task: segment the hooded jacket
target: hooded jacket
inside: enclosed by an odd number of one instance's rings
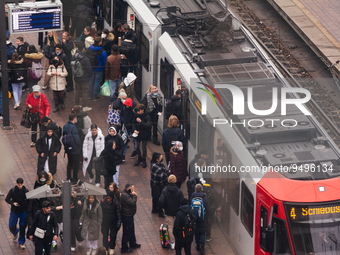
[[[47,131],[42,137],[37,140],[36,146],[36,150],[38,153],[38,172],[44,170],[45,163],[48,157],[48,162],[49,170],[53,176],[56,173],[57,169],[57,156],[59,153],[61,149],[61,143],[58,137],[53,133],[52,134],[51,138],[48,137]],[[51,145],[49,148],[49,139],[51,139]],[[53,157],[53,155],[56,151],[57,155]],[[41,155],[43,152],[45,156],[41,157]]]
[[[170,150],[170,167],[171,173],[175,175],[177,179],[177,182],[183,182],[185,181],[187,176],[188,176],[187,164],[183,151],[179,152],[174,151],[174,147],[173,146]]]
[[[164,209],[165,210],[165,214],[169,216],[176,216],[178,210],[180,206],[180,202],[182,198],[184,198],[182,191],[177,187],[175,183],[169,183],[167,187],[163,189],[162,193],[159,200],[159,207]]]
[[[103,225],[110,226],[115,226],[118,231],[120,227],[122,219],[121,216],[121,212],[120,205],[114,195],[112,198],[112,202],[110,205],[106,199],[104,199],[103,203],[100,205],[102,206],[103,218],[102,225]],[[102,226],[102,230],[103,230],[103,226]]]
[[[193,235],[189,236],[183,236],[183,228],[185,228],[186,216],[188,213],[194,220],[195,218],[195,216],[189,205],[184,205],[180,207],[176,215],[176,218],[174,224],[173,231],[174,237],[175,235],[176,242],[185,243],[191,243],[193,240]]]
[[[104,163],[107,174],[112,176],[113,175],[116,173],[116,154],[115,150],[112,149],[113,143],[112,139],[105,144],[105,149],[102,151],[101,155],[104,159]]]
[[[181,122],[183,121],[182,116],[182,105],[181,98],[176,95],[175,95],[173,96],[172,96],[169,103],[167,103],[166,108],[167,106],[166,113],[166,117],[168,120],[171,115],[175,115],[179,120]]]
[[[114,152],[115,163],[116,165],[120,165],[122,163],[122,159],[125,146],[124,142],[120,135],[118,135],[116,130],[115,127],[110,127],[108,130],[108,134],[105,138],[105,144],[106,144],[110,141],[111,141],[115,142],[116,146],[115,153]],[[110,129],[112,129],[115,131],[115,135],[113,136],[110,135]],[[112,148],[112,143],[111,146]]]
[[[121,118],[121,123],[124,124],[127,130],[130,135],[134,132],[132,126],[132,124],[135,114],[134,108],[137,106],[137,103],[130,98],[127,98],[125,102],[123,103],[124,107],[120,114]],[[130,106],[130,108],[125,107],[127,106]]]
[[[83,167],[82,169],[85,177],[86,171],[89,164],[92,159],[93,149],[93,141],[91,129],[89,129],[88,132],[85,137],[83,144]],[[96,152],[96,157],[99,157],[104,149],[105,148],[105,144],[104,137],[100,128],[98,126],[97,131],[97,135],[94,141],[95,148]],[[87,158],[87,161],[85,161],[85,158]]]
[[[121,57],[119,53],[120,52],[112,52],[109,56],[108,54],[105,70],[105,79],[108,80],[114,80],[112,81],[119,79],[121,76],[120,67],[121,61]]]
[[[50,65],[48,69],[47,74],[49,76],[51,76],[50,83],[50,88],[55,91],[61,91],[65,90],[66,84],[67,84],[66,79],[66,77],[68,74],[66,67],[63,65],[58,65],[57,67],[54,65]],[[56,73],[61,75],[52,75],[52,73]]]
[[[20,55],[23,59],[25,56],[26,51],[27,53],[27,49],[29,45],[27,42],[23,42],[22,44],[18,45],[17,49],[17,53],[19,54],[19,57]]]
[[[105,71],[105,69],[107,58],[106,52],[103,50],[101,54],[96,54],[98,65],[93,67],[95,72],[101,72]],[[101,50],[102,48],[101,46],[97,46],[91,45],[87,51],[92,51],[97,52]]]
[[[66,39],[66,43],[62,43],[62,48],[66,56],[70,63],[70,61],[72,56],[71,52],[74,47],[74,42],[72,37],[70,37],[67,41]]]
[[[89,208],[89,204],[88,200],[89,199],[85,200],[82,212],[79,222],[83,224],[82,225],[81,236],[85,239],[88,233],[88,240],[92,241],[100,239],[99,238],[99,233],[102,222],[102,208],[98,199],[96,197],[91,209]]]
[[[10,74],[11,82],[14,83],[24,83],[26,79],[26,73],[25,69],[24,60],[23,58],[18,59],[20,60],[15,61],[11,64],[10,65],[11,60],[8,60],[9,65],[8,66]]]
[[[25,61],[24,61],[26,69],[31,68],[33,62],[37,63],[41,63],[41,60],[43,57],[44,56],[43,53],[39,52],[37,53],[26,53],[25,56]],[[37,82],[41,79],[34,79],[31,75],[27,75],[27,77],[26,81],[29,82]]]
[[[35,239],[39,237],[34,236],[35,229],[38,227],[44,230],[46,230],[45,234],[45,238],[48,237],[52,237],[55,235],[59,236],[58,235],[58,226],[57,219],[56,215],[52,211],[48,214],[44,214],[43,210],[40,210],[35,213],[33,222],[29,232],[29,235],[34,237]]]
[[[12,57],[13,53],[17,52],[16,51],[16,49],[14,45],[11,45],[13,44],[9,42],[9,43],[6,42],[7,58],[7,60],[10,60]]]
[[[207,223],[208,219],[210,216],[210,205],[208,199],[203,192],[194,192],[191,197],[190,200],[190,205],[193,198],[199,197],[203,199],[203,204],[205,209],[205,213],[204,220],[200,219],[196,219],[196,228],[195,232],[202,233],[207,231]]]
[[[71,134],[74,138],[75,142],[77,146],[77,148],[73,151],[72,151],[71,155],[80,155],[81,153],[81,143],[78,132],[77,128],[74,123],[73,123],[70,121],[68,121],[68,123],[64,125],[63,130],[63,135],[66,135],[70,133],[72,126],[74,126],[72,130]]]
[[[112,47],[113,46],[115,37],[113,33],[109,33],[107,36],[105,42],[104,40],[104,44],[103,47],[106,52],[107,56],[110,56]]]
[[[50,56],[55,52],[55,46],[53,37],[51,37],[51,38],[47,35],[44,40],[44,48],[43,52],[45,57],[49,60],[50,60]],[[59,43],[61,42],[59,38],[57,38],[57,39]],[[50,40],[50,45],[48,45],[48,40]]]
[[[30,110],[31,113],[35,113],[39,112],[39,103],[40,105],[40,119],[41,119],[45,116],[49,116],[50,110],[50,105],[48,101],[46,96],[42,93],[40,91],[40,94],[35,99],[33,92],[29,94],[26,100],[26,104],[27,108],[29,103],[32,107]],[[41,98],[41,103],[40,101]]]
[[[126,189],[124,189],[121,194],[121,204],[122,216],[126,216],[130,217],[135,215],[136,214],[137,206],[137,196],[135,195],[130,194]]]
[[[6,202],[11,205],[11,212],[18,214],[25,212],[27,207],[28,202],[26,198],[26,193],[30,191],[24,186],[20,189],[16,186],[14,186],[8,193],[5,199]],[[16,202],[20,205],[18,206],[14,206],[13,203]]]
[[[80,64],[81,63],[83,71],[83,76],[79,77],[75,77],[74,75],[74,81],[77,83],[88,83],[92,76],[93,72],[90,60],[89,59],[86,55],[85,53],[77,51],[71,59],[71,61],[76,61],[74,60],[79,59]]]
[[[53,179],[53,177],[51,173],[46,173],[46,181],[44,182],[40,181],[39,176],[37,176],[34,186],[34,189],[38,188],[44,185],[48,185],[52,188],[56,187],[55,186],[55,183]],[[34,217],[34,214],[33,215]]]
[[[150,136],[151,120],[149,115],[148,115],[145,110],[143,114],[140,114],[136,113],[132,122],[132,125],[133,131],[135,130],[139,131],[138,137],[134,138],[138,141],[149,140]],[[135,119],[140,118],[141,120],[141,122],[140,123]]]

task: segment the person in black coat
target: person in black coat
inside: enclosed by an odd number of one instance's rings
[[[41,119],[41,123],[40,136],[41,137],[45,134],[46,134],[48,128],[51,126],[53,131],[56,136],[60,139],[62,132],[62,128],[57,124],[53,121],[52,121],[50,117],[46,116],[45,116]]]
[[[176,215],[176,219],[174,224],[173,233],[175,237],[175,245],[176,255],[181,255],[181,251],[183,247],[185,251],[185,255],[191,255],[191,243],[193,242],[193,238],[195,229],[194,227],[190,228],[186,225],[187,217],[188,216],[190,217],[191,221],[195,222],[196,218],[193,212],[193,211],[188,204],[188,200],[185,198],[183,198],[180,203],[180,207]],[[195,226],[195,224],[192,225]]]
[[[142,167],[146,169],[147,163],[146,165],[147,148],[146,150],[147,142],[150,137],[151,120],[149,116],[145,111],[145,106],[142,104],[138,104],[135,109],[136,113],[132,125],[134,132],[133,136],[134,136],[137,142],[136,146],[136,150],[138,155],[138,160],[133,165],[137,166],[142,162],[143,162]],[[141,142],[142,144],[143,155],[141,155],[140,144]]]
[[[207,223],[209,219],[210,215],[210,205],[208,199],[205,195],[203,191],[203,186],[200,184],[196,184],[195,188],[195,192],[192,195],[190,200],[190,204],[192,204],[192,200],[195,198],[202,198],[204,207],[205,209],[204,215],[204,219],[196,217],[195,242],[196,240],[196,250],[201,252],[201,254],[204,254],[205,238],[205,234],[207,230]]]
[[[107,251],[112,250],[114,250],[116,245],[116,237],[121,225],[121,214],[119,202],[117,200],[113,192],[109,191],[105,199],[101,205],[102,207],[103,217],[101,231],[103,235],[103,245],[106,249]],[[110,236],[110,244],[108,241],[108,236]]]
[[[104,177],[105,179],[105,188],[106,190],[113,181],[113,175],[117,174],[116,173],[116,159],[117,157],[115,149],[116,149],[116,144],[113,140],[109,140],[105,145],[105,149],[102,151],[101,156],[102,157],[104,158],[104,165],[107,173],[106,174]]]
[[[166,112],[165,116],[168,120],[171,115],[175,115],[179,120],[179,121],[183,123],[182,114],[182,110],[181,93],[181,89],[178,89],[175,94],[175,95],[171,97],[171,98],[166,105]]]
[[[36,144],[36,149],[39,155],[38,158],[38,172],[41,171],[50,172],[53,176],[56,172],[57,168],[57,156],[61,149],[61,144],[59,139],[53,132],[52,126],[48,126],[46,134],[39,138]]]

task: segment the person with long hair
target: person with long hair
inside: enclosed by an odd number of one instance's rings
[[[108,188],[107,191],[108,192],[113,192],[118,202],[120,202],[121,195],[121,191],[117,184],[115,182],[111,182],[113,183],[110,183]]]
[[[171,146],[170,153],[170,160],[169,169],[171,173],[175,175],[177,179],[176,185],[180,188],[181,188],[181,184],[185,181],[187,176],[188,176],[187,163],[186,159],[183,152],[183,146],[182,142],[176,140],[172,148]]]
[[[55,109],[52,111],[55,112],[59,111],[59,104],[61,107],[61,109],[65,109],[64,99],[66,83],[66,77],[68,73],[65,66],[63,61],[59,56],[55,56],[51,61],[51,64],[48,69],[47,74],[49,76],[51,76],[50,82],[50,86],[53,91],[53,98],[55,105]]]
[[[83,208],[81,218],[80,216],[79,224],[82,226],[81,235],[86,241],[87,248],[89,249],[86,254],[88,255],[95,254],[97,250],[98,244],[99,234],[100,228],[102,221],[102,208],[98,199],[93,195],[89,195],[87,200],[85,200]]]
[[[90,26],[86,26],[84,29],[85,41],[85,47],[86,49],[90,47],[93,43],[94,45],[94,40],[96,36],[96,31],[92,28]]]
[[[13,93],[15,101],[14,109],[16,109],[20,106],[20,102],[22,94],[22,87],[24,86],[25,82],[25,70],[24,59],[20,57],[18,53],[13,53],[12,58],[12,59],[8,61],[9,65],[8,66],[13,89]]]
[[[31,93],[33,92],[32,87],[35,85],[37,85],[41,78],[37,78],[32,76],[30,69],[32,68],[32,64],[35,63],[41,65],[41,61],[44,56],[43,53],[37,51],[36,47],[33,45],[29,45],[28,50],[28,51],[25,55],[25,59],[24,64],[25,62],[25,68],[27,69],[27,73],[26,84],[28,86],[30,94]]]
[[[50,57],[55,51],[55,46],[61,42],[59,38],[57,36],[55,31],[48,31],[44,41],[44,50],[43,50],[45,58],[45,70],[46,70],[44,82],[42,89],[47,89],[49,82],[50,78],[51,77],[46,75],[48,67],[49,67],[50,63]]]

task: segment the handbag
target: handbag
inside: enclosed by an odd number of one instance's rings
[[[45,233],[46,231],[38,227],[36,227],[34,234],[35,236],[41,239],[44,239]]]
[[[107,172],[105,168],[104,157],[102,156],[98,156],[100,157],[94,157],[93,160],[94,166],[96,173],[99,173],[99,175],[105,175],[103,176],[107,175]]]
[[[107,124],[114,125],[121,125],[120,114],[120,110],[114,109],[113,110],[111,105],[110,104],[108,111],[108,115]]]
[[[101,87],[100,91],[100,95],[107,96],[111,96],[111,91],[109,81],[105,81],[103,85]]]
[[[29,119],[32,124],[35,124],[40,122],[40,109],[41,101],[41,97],[40,95],[39,104],[39,111],[36,113],[30,113],[29,115]]]
[[[130,141],[128,132],[124,124],[123,124],[121,132],[121,137],[123,140],[124,144],[126,144]]]
[[[29,118],[30,112],[28,107],[27,107],[22,116],[22,117],[20,125],[26,128],[31,128],[32,123],[31,123]]]

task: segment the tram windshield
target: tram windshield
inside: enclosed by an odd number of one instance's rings
[[[286,204],[286,209],[288,221],[294,248],[295,254],[300,255],[312,254],[319,255],[331,255],[340,254],[340,202],[324,204],[303,205],[301,204]]]

